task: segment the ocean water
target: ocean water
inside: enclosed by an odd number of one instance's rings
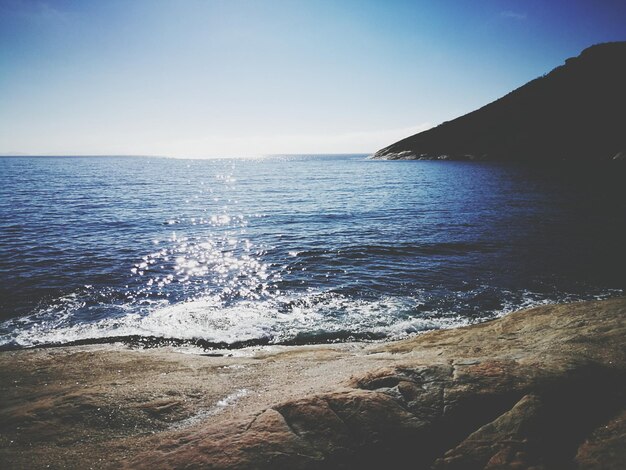
[[[280,156],[257,159],[222,159],[202,160],[108,157],[62,158],[0,158],[0,348],[10,348],[82,342],[123,340],[147,344],[194,344],[205,348],[265,344],[298,344],[354,340],[380,340],[398,338],[428,330],[471,324],[531,305],[623,295],[626,284],[626,188],[623,167],[543,167],[493,163],[418,161],[392,162],[367,160],[364,156]]]

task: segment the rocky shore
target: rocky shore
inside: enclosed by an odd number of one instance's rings
[[[432,332],[394,343],[251,348],[214,355],[187,354],[172,348],[132,349],[119,345],[96,345],[0,352],[0,460],[2,468],[269,468],[300,469],[327,468],[378,468],[406,463],[413,468],[455,469],[504,468],[560,469],[564,468],[615,469],[626,467],[626,324],[626,298],[538,307],[468,328]]]

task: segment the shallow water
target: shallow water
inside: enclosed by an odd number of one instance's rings
[[[248,159],[185,160],[157,158],[88,157],[84,158],[0,158],[3,185],[0,189],[0,344],[3,348],[106,338],[133,337],[201,340],[206,344],[297,343],[394,338],[425,330],[462,325],[535,304],[621,295],[625,287],[626,193],[622,167],[533,167],[494,163],[417,161],[399,162],[369,161],[363,156],[289,156]]]

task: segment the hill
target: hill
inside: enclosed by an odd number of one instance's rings
[[[612,42],[586,48],[578,57],[568,59],[549,73],[526,84],[503,97],[475,111],[426,131],[410,136],[376,152],[372,157],[378,159],[439,159],[482,160],[575,161],[626,159],[626,42]]]

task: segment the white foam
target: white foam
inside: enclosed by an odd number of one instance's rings
[[[347,339],[351,334],[360,337],[368,335],[378,338],[396,339],[427,330],[459,327],[505,314],[511,311],[549,303],[578,300],[574,295],[551,299],[539,294],[526,291],[512,294],[501,310],[469,318],[445,311],[424,311],[424,298],[418,294],[414,297],[383,297],[376,299],[355,299],[340,294],[312,292],[302,295],[283,295],[261,301],[243,300],[229,305],[217,296],[207,296],[197,299],[172,304],[162,301],[140,304],[115,305],[118,315],[89,322],[77,320],[84,303],[78,295],[67,296],[42,311],[30,316],[10,320],[0,325],[0,345],[12,344],[25,347],[46,344],[61,344],[75,341],[139,335],[190,340],[201,339],[209,342],[229,344],[246,341],[263,340],[279,344],[302,337],[311,342],[317,337]],[[620,292],[610,292],[596,297],[604,298]]]
[[[11,331],[0,340],[0,344],[14,343],[23,346],[54,343],[64,343],[80,340],[134,335],[184,339],[201,339],[211,342],[232,343],[242,341],[269,339],[275,342],[287,341],[301,334],[321,333],[328,334],[350,331],[357,333],[369,332],[386,336],[396,336],[426,329],[454,326],[465,323],[460,318],[424,319],[417,318],[407,319],[405,312],[415,301],[411,299],[387,297],[376,300],[356,300],[336,294],[311,293],[300,297],[283,296],[263,301],[240,301],[233,305],[227,305],[217,297],[208,297],[172,304],[165,302],[154,303],[146,314],[137,313],[128,305],[129,312],[121,316],[102,319],[92,322],[75,322],[74,314],[84,305],[75,299],[65,299],[63,306],[20,319],[5,322],[2,329]]]

